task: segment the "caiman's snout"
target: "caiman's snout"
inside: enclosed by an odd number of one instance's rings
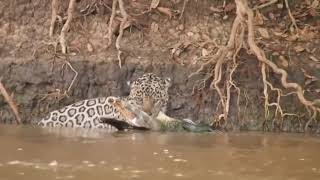
[[[135,108],[131,105],[130,104],[115,97],[109,97],[108,100],[108,102],[114,106],[120,113],[124,118],[124,121],[130,125],[133,126],[141,128],[146,128],[146,125],[143,119],[136,114],[138,111],[142,111]]]

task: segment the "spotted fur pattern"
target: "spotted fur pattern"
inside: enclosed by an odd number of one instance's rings
[[[166,112],[167,106],[169,99],[169,97],[168,90],[171,85],[171,79],[169,78],[163,79],[152,73],[146,73],[141,77],[137,79],[131,84],[130,89],[129,99],[135,101],[135,103],[141,106],[142,106],[144,98],[148,97],[153,99],[155,104],[154,108],[158,108],[159,109],[154,109],[153,112],[157,112],[161,111],[164,113]]]
[[[114,131],[118,130],[114,126],[101,122],[99,118],[107,118],[119,120],[123,120],[121,115],[113,105],[109,102],[116,98],[111,96],[107,98],[104,97],[84,100],[75,103],[64,107],[60,109],[51,112],[45,117],[38,122],[38,125],[45,127],[70,127],[93,128],[106,129]]]
[[[70,127],[93,128],[98,128],[107,129],[112,131],[116,131],[118,129],[116,127],[109,124],[101,121],[101,118],[106,119],[112,119],[120,121],[124,121],[124,119],[118,111],[110,102],[116,98],[111,96],[106,98],[105,97],[83,100],[54,111],[50,112],[47,116],[39,121],[38,124],[43,127]],[[121,99],[129,103],[141,108],[142,106],[143,100],[145,97],[149,97],[153,99],[157,109],[152,112],[160,112],[158,111],[166,112],[167,105],[169,98],[168,89],[171,84],[169,78],[163,79],[151,73],[147,73],[133,82],[130,87],[131,89],[129,97],[121,97]]]

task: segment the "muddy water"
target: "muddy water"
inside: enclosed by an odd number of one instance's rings
[[[131,133],[112,133],[70,130],[66,131],[60,131],[28,127],[0,126],[0,180],[31,179],[29,180],[58,179],[97,180],[102,179],[140,179],[144,180],[165,179],[216,179],[231,180],[235,179],[252,180],[313,179],[320,179],[320,138],[300,135],[248,133],[224,134],[145,133],[139,132]]]

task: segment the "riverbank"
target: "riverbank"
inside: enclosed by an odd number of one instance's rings
[[[88,8],[89,0],[83,0],[77,3],[74,19],[67,34],[68,54],[62,54],[57,40],[62,24],[58,22],[52,38],[48,36],[51,19],[51,0],[31,2],[27,1],[9,1],[0,3],[0,46],[0,76],[4,85],[12,96],[17,105],[23,121],[27,123],[40,118],[50,111],[60,108],[76,101],[99,96],[126,96],[130,90],[126,83],[148,72],[154,72],[160,76],[173,78],[173,86],[169,89],[170,99],[168,115],[177,118],[189,118],[194,120],[215,122],[216,127],[221,124],[217,120],[222,108],[218,93],[209,87],[213,77],[205,73],[189,78],[190,74],[209,61],[221,46],[227,43],[235,14],[235,4],[230,1],[224,8],[222,2],[206,0],[188,3],[182,16],[183,1],[163,1],[157,6],[163,9],[153,9],[150,13],[138,14],[149,8],[149,2],[141,1],[126,2],[126,10],[132,17],[132,24],[124,32],[121,45],[123,51],[120,70],[117,50],[114,43],[107,48],[108,21],[111,14],[111,2],[107,1]],[[320,86],[320,65],[316,58],[320,56],[319,44],[319,20],[315,16],[303,14],[304,7],[312,7],[303,1],[290,4],[302,32],[298,37],[293,32],[287,31],[291,21],[286,12],[280,2],[255,12],[258,45],[263,48],[270,60],[289,73],[288,81],[298,83],[303,87],[305,96],[310,100],[318,99]],[[239,101],[236,88],[231,90],[229,115],[227,121],[221,121],[226,130],[257,130],[295,132],[303,132],[309,128],[314,132],[319,132],[318,116],[306,126],[310,116],[305,108],[294,95],[282,96],[280,104],[286,116],[281,116],[274,105],[270,105],[270,114],[266,114],[263,78],[261,74],[261,65],[253,54],[243,48],[237,56],[237,69],[232,76],[236,86],[240,88]],[[0,123],[14,123],[14,117],[4,99],[0,96]],[[280,82],[280,76],[267,69],[267,79],[277,88],[282,89],[283,94],[290,93],[292,89],[284,89]],[[277,91],[271,91],[269,86],[269,103],[277,102]],[[68,2],[64,0],[58,14],[65,18]],[[227,87],[227,81],[223,80],[219,87]],[[229,66],[225,65],[222,72],[230,72]],[[253,1],[252,8],[260,3]],[[118,20],[121,14],[117,14]]]

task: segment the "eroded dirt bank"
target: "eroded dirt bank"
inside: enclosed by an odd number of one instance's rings
[[[25,123],[38,119],[47,113],[58,108],[83,99],[104,96],[124,96],[128,95],[129,89],[127,82],[133,80],[147,72],[153,72],[164,77],[171,77],[174,83],[170,89],[170,99],[168,115],[180,118],[190,118],[196,120],[212,121],[215,116],[215,111],[217,104],[217,95],[209,91],[199,92],[193,90],[198,80],[196,78],[190,79],[187,78],[189,74],[199,67],[195,66],[187,67],[181,65],[164,63],[165,64],[143,64],[127,63],[120,69],[117,62],[91,62],[87,60],[75,59],[69,62],[78,73],[78,75],[70,89],[69,96],[63,94],[70,86],[75,74],[63,61],[31,61],[26,63],[2,62],[0,68],[0,74],[3,78],[3,82],[11,93],[12,91],[12,96],[18,105],[20,114]],[[243,71],[239,75],[240,86],[245,92],[245,98],[241,98],[240,106],[242,110],[240,118],[236,108],[236,100],[233,98],[231,118],[233,129],[258,130],[262,128],[263,116],[263,106],[260,95],[263,90],[262,83],[256,83],[259,81],[258,72],[246,70],[246,68],[253,70],[257,67],[257,64],[251,63],[244,64]],[[8,106],[1,96],[0,100],[1,114],[1,122],[6,123],[13,123],[15,118]],[[292,98],[287,98],[286,102],[288,106],[294,109],[300,107],[298,101]],[[299,124],[294,124],[297,126],[292,128],[293,122],[291,118],[286,125],[288,129],[297,130]]]
[[[217,118],[217,105],[219,105],[219,98],[216,91],[209,88],[212,77],[208,74],[200,74],[189,79],[188,76],[206,62],[210,61],[221,45],[225,45],[228,40],[231,27],[235,14],[235,4],[229,0],[224,7],[222,1],[203,0],[199,1],[190,1],[186,4],[183,16],[179,16],[183,10],[184,0],[163,0],[158,5],[162,10],[155,9],[145,14],[150,5],[150,1],[125,1],[125,8],[132,19],[131,26],[125,29],[121,44],[123,52],[121,70],[118,65],[117,50],[114,43],[107,49],[108,22],[111,14],[112,1],[103,1],[85,0],[77,1],[74,18],[67,34],[68,55],[63,55],[57,40],[67,15],[68,1],[63,1],[58,13],[62,18],[62,22],[57,22],[53,37],[48,37],[51,17],[51,0],[46,0],[20,1],[0,1],[0,78],[16,102],[23,120],[27,123],[42,116],[50,111],[82,99],[111,95],[118,96],[127,95],[128,91],[127,81],[133,80],[146,72],[153,72],[161,76],[170,76],[173,80],[173,85],[170,90],[169,116],[181,118],[190,118],[195,120],[212,121]],[[318,80],[320,78],[319,49],[319,20],[312,10],[312,4],[302,1],[289,2],[302,32],[297,36],[290,29],[291,21],[283,4],[279,2],[255,12],[255,20],[257,31],[257,43],[266,53],[269,59],[289,73],[289,82],[296,82],[302,86],[306,97],[311,100],[319,97],[320,84]],[[237,94],[234,88],[231,92],[230,111],[227,129],[260,130],[278,130],[296,132],[302,132],[308,119],[308,113],[295,96],[282,96],[280,105],[285,112],[295,115],[282,117],[275,113],[275,107],[270,107],[271,114],[266,116],[265,112],[261,65],[250,51],[244,48],[237,57],[238,67],[233,75],[234,81],[241,91],[239,104],[237,104]],[[0,121],[4,123],[12,123],[15,119],[1,95],[0,100]],[[291,92],[283,89],[279,81],[280,77],[268,69],[267,74],[268,80],[277,88],[282,88],[284,94]],[[277,101],[277,91],[269,91],[270,103]],[[309,125],[315,132],[318,128],[317,121],[312,121]],[[263,1],[251,1],[251,7],[262,5]],[[120,22],[121,16],[118,11],[115,21]],[[79,74],[72,83],[75,73],[71,67]],[[222,71],[227,72],[229,67],[224,66]],[[221,82],[220,87],[226,86],[226,82]],[[114,33],[114,42],[118,33]]]
[[[117,62],[92,62],[85,60],[71,60],[72,67],[79,73],[70,89],[69,97],[62,94],[69,88],[75,74],[68,66],[63,67],[64,61],[34,61],[22,64],[20,63],[1,63],[0,76],[3,76],[3,82],[11,93],[13,91],[13,97],[17,103],[24,120],[28,123],[31,119],[43,116],[48,111],[82,99],[113,95],[116,96],[126,96],[129,92],[129,88],[127,82],[133,80],[147,72],[152,72],[164,77],[171,77],[173,80],[173,85],[170,89],[170,94],[171,98],[169,112],[170,115],[181,117],[197,118],[199,113],[198,111],[196,98],[192,91],[195,82],[186,78],[192,69],[184,66],[173,64],[141,64],[127,63],[120,69]],[[1,120],[4,122],[12,122],[14,117],[2,98],[1,100]],[[214,112],[212,107],[213,99],[206,99],[206,110],[207,117]]]

